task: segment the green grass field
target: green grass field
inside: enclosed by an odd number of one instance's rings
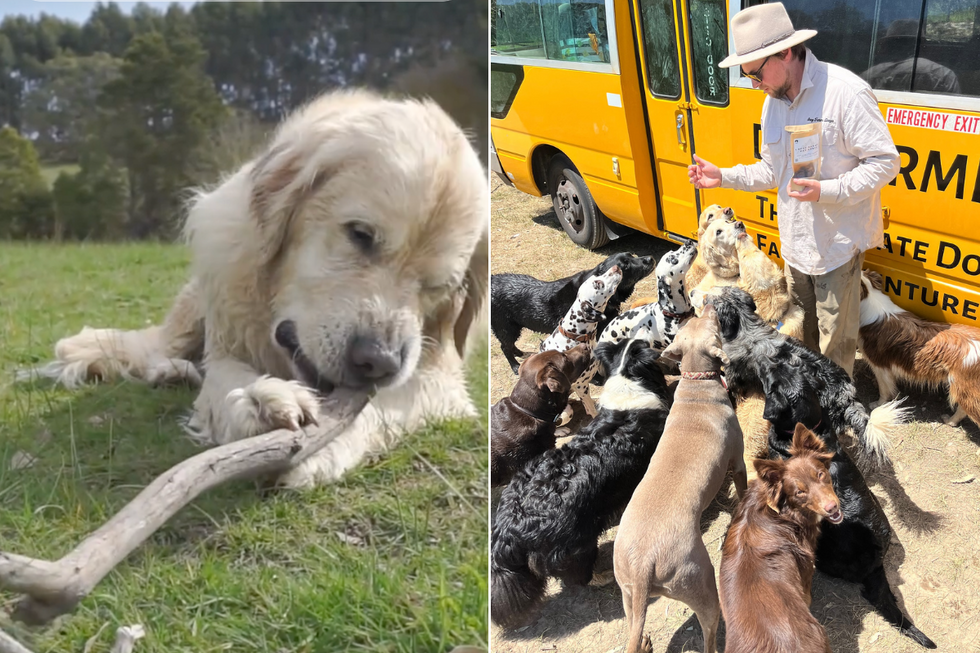
[[[464,421],[433,426],[409,437],[387,455],[355,470],[341,483],[307,492],[283,492],[261,497],[250,483],[234,483],[201,496],[114,570],[72,613],[44,629],[32,630],[10,622],[0,609],[0,626],[38,652],[108,652],[117,626],[141,623],[148,636],[137,643],[136,653],[231,651],[446,651],[459,644],[487,645],[487,432],[485,426]],[[13,370],[48,360],[56,339],[77,332],[83,325],[137,328],[160,319],[185,278],[187,261],[183,248],[150,244],[53,246],[0,244],[0,550],[49,559],[60,558],[171,465],[200,451],[177,426],[195,396],[191,389],[153,389],[128,382],[70,392],[44,384],[13,384]],[[487,422],[487,364],[485,358],[470,368],[471,391]],[[15,597],[0,591],[0,605],[9,605]]]

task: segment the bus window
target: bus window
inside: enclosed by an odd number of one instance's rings
[[[955,88],[936,88],[934,92],[954,93],[959,95],[980,96],[980,27],[977,22],[980,17],[980,0],[926,0],[925,27],[919,38],[919,52],[916,61],[916,71],[912,91],[917,92],[931,92],[927,85],[920,84],[920,70],[929,74],[927,80],[944,73],[945,77],[938,78],[956,83]]]
[[[535,58],[546,58],[540,14],[539,2],[506,2],[502,0],[496,4],[493,34],[495,38],[491,46],[493,54]]]
[[[650,89],[654,95],[674,99],[680,98],[681,83],[677,57],[674,14],[672,0],[642,0],[640,4],[645,57]]]
[[[718,69],[717,63],[727,55],[728,50],[726,38],[727,30],[726,0],[691,0],[689,4],[689,17],[692,33],[692,47],[695,93],[698,100],[705,103],[724,105],[728,104],[728,84],[727,75]]]
[[[498,0],[494,17],[492,54],[575,63],[610,63],[610,57],[605,0],[571,0],[567,2],[557,2],[545,0]]]
[[[839,0],[833,12],[821,10],[819,5],[811,0],[784,0],[785,5],[795,26],[816,29],[819,34],[806,44],[820,60],[838,64],[865,78],[874,89],[919,93],[980,96],[980,26],[977,19],[980,14],[980,0],[923,0],[896,0],[886,3],[875,0]],[[762,4],[759,0],[745,0],[744,7]]]
[[[490,110],[491,116],[498,119],[503,119],[508,112],[524,76],[523,67],[501,64],[491,64],[491,87]]]

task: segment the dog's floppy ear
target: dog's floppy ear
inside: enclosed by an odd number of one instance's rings
[[[592,346],[588,343],[580,343],[563,353],[567,364],[571,365],[573,373],[577,369],[584,371],[592,361]]]
[[[595,348],[592,353],[593,357],[602,365],[604,376],[608,377],[613,369],[613,358],[618,345],[611,342],[600,342]]]
[[[729,342],[735,339],[738,335],[741,325],[741,318],[736,308],[730,304],[732,303],[723,297],[713,297],[709,300],[715,308],[716,313],[718,317],[721,336],[725,342]],[[709,301],[707,296],[704,301]]]
[[[724,365],[730,365],[730,360],[726,353],[720,348],[715,346],[711,346],[708,351],[709,355],[717,359]]]
[[[661,357],[675,362],[680,363],[683,357],[683,347],[680,340],[675,338],[676,339],[661,352]]]
[[[260,247],[259,254],[259,263],[263,265],[270,263],[281,251],[294,218],[305,199],[311,195],[333,174],[333,170],[321,169],[312,172],[306,169],[309,157],[300,147],[287,143],[278,143],[258,158],[248,174],[252,183],[249,210],[258,227]],[[303,176],[312,176],[308,181]]]
[[[786,396],[780,391],[773,389],[770,384],[763,381],[763,389],[765,397],[764,411],[762,417],[766,420],[771,422],[777,420],[789,406],[788,405]]]
[[[477,321],[478,317],[485,308],[489,279],[489,224],[484,230],[471,256],[465,278],[465,296],[462,308],[454,326],[454,339],[457,351],[462,358],[465,354],[465,347],[471,328]]]
[[[580,303],[580,308],[582,315],[582,319],[588,323],[598,323],[601,319],[603,315],[590,301],[584,301]]]
[[[546,389],[553,393],[567,393],[571,387],[571,382],[560,370],[556,370],[551,364],[538,370],[535,381],[536,385],[539,389]]]
[[[766,503],[768,507],[778,514],[780,511],[780,504],[782,500],[782,480],[785,463],[781,460],[753,459],[753,464],[759,477],[765,485],[766,495]]]

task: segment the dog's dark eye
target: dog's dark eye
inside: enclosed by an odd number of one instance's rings
[[[722,232],[721,228],[716,230],[716,235],[720,235]]]
[[[378,240],[376,231],[372,226],[366,223],[357,221],[352,221],[344,225],[348,237],[352,244],[364,253],[371,253],[375,250]]]
[[[804,497],[806,494],[806,492],[802,490],[798,490],[796,493],[796,496],[799,497]]]

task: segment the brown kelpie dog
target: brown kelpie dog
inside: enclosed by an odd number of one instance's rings
[[[555,447],[556,420],[567,404],[572,384],[592,362],[591,349],[588,344],[580,344],[564,352],[547,351],[532,355],[522,362],[519,369],[519,379],[510,396],[499,400],[491,409],[491,483],[494,487],[507,484],[518,469],[545,450]]]
[[[622,592],[629,636],[628,653],[649,650],[649,638],[642,636],[649,596],[666,596],[684,602],[694,610],[702,627],[705,653],[716,652],[716,634],[720,612],[714,569],[700,534],[700,518],[704,509],[717,494],[731,468],[739,497],[746,490],[746,473],[742,453],[742,434],[726,389],[719,375],[722,364],[729,362],[722,349],[719,322],[712,306],[686,324],[661,356],[680,362],[681,375],[662,437],[645,474],[624,512],[614,545],[614,574]]]
[[[831,653],[825,630],[809,611],[816,545],[821,518],[837,524],[843,520],[840,502],[834,492],[828,466],[834,455],[827,451],[821,439],[801,424],[796,424],[789,460],[753,460],[758,475],[736,510],[724,544],[720,572],[721,604],[726,623],[726,653]]]

